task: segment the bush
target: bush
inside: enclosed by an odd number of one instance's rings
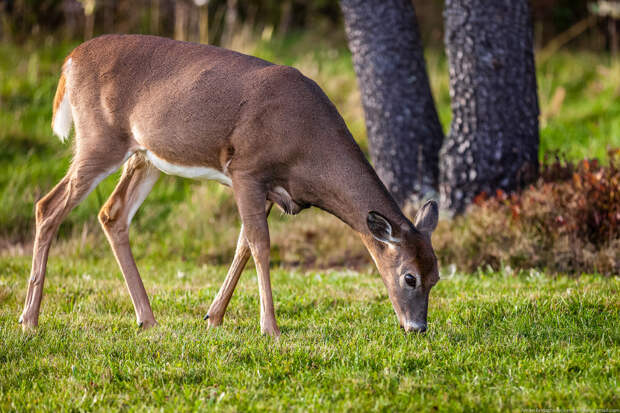
[[[549,271],[573,273],[594,272],[617,275],[620,271],[620,170],[619,165],[620,149],[609,150],[609,164],[605,167],[596,160],[584,160],[578,163],[562,161],[557,156],[553,162],[543,164],[540,180],[519,194],[508,195],[500,190],[492,198],[483,193],[478,196],[466,215],[449,222],[442,222],[434,239],[437,254],[445,265],[453,263],[465,270],[471,270],[488,265],[495,268],[505,264],[518,269],[536,267]]]

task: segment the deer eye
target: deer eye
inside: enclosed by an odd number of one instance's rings
[[[405,281],[410,287],[415,288],[416,286],[416,277],[413,275],[409,273],[406,273],[404,277]]]

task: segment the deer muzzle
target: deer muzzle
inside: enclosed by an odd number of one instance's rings
[[[403,324],[403,328],[406,332],[410,332],[423,333],[427,330],[427,325],[424,321],[424,323],[413,321],[408,321]]]

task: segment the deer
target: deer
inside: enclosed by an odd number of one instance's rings
[[[119,182],[97,216],[123,275],[134,309],[139,329],[147,329],[157,324],[130,246],[129,229],[134,216],[162,173],[201,180],[213,180],[230,187],[242,222],[232,264],[205,317],[209,328],[220,326],[242,271],[252,255],[259,285],[261,334],[277,337],[281,334],[276,321],[270,278],[270,239],[267,217],[275,203],[284,213],[293,215],[308,207],[317,207],[339,218],[356,232],[373,258],[401,327],[407,332],[426,331],[429,293],[439,279],[437,260],[430,240],[438,222],[438,203],[429,200],[418,210],[413,224],[403,213],[357,145],[340,114],[321,88],[298,70],[223,48],[144,35],[104,35],[80,44],[65,58],[53,103],[52,130],[64,142],[74,127],[73,159],[64,178],[34,206],[36,226],[31,271],[24,308],[19,321],[25,331],[37,328],[50,245],[64,219],[102,180],[123,167]]]

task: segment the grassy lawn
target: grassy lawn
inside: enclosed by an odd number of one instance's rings
[[[202,319],[223,278],[226,268],[181,261],[163,261],[150,255],[138,260],[160,325],[147,332],[138,333],[129,297],[113,258],[51,257],[38,334],[22,334],[17,322],[25,292],[29,263],[28,258],[2,258],[0,266],[0,411],[34,409],[56,410],[69,407],[78,410],[117,408],[133,410],[158,409],[183,411],[206,407],[236,411],[273,410],[430,410],[453,411],[486,409],[518,411],[537,408],[588,409],[617,408],[620,404],[619,378],[620,330],[619,279],[594,276],[552,278],[535,272],[526,274],[501,273],[445,276],[431,293],[428,334],[407,336],[399,329],[384,286],[374,272],[273,270],[273,281],[277,315],[283,334],[279,341],[259,336],[258,293],[253,269],[245,273],[233,299],[223,327],[210,331]]]

